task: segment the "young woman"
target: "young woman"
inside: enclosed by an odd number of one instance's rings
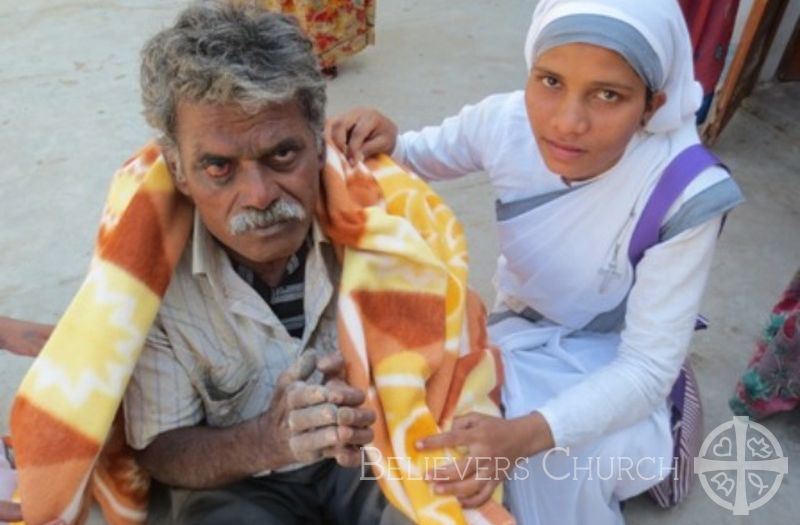
[[[487,171],[497,197],[497,222],[501,251],[495,281],[498,297],[490,322],[490,335],[503,352],[506,381],[503,394],[507,420],[472,414],[455,420],[452,431],[421,441],[421,448],[461,447],[467,457],[435,474],[435,490],[457,495],[466,507],[482,503],[506,472],[509,505],[522,524],[621,523],[620,502],[651,487],[670,472],[673,447],[668,396],[685,360],[723,214],[742,201],[740,192],[725,170],[715,166],[703,170],[668,209],[656,243],[634,267],[629,257],[629,245],[640,216],[666,166],[683,150],[699,143],[693,120],[703,94],[693,75],[690,38],[676,0],[540,0],[524,47],[530,75],[523,91],[491,96],[437,126],[397,136],[394,123],[373,110],[356,110],[330,122],[329,136],[355,160],[379,152],[388,152],[426,179],[448,179],[478,171]],[[479,459],[502,458],[488,466]]]

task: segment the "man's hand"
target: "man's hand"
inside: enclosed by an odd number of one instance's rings
[[[220,428],[198,425],[173,429],[160,434],[143,450],[137,454],[138,461],[154,478],[167,485],[198,490],[216,488],[270,470],[276,470],[301,461],[308,462],[324,457],[335,458],[344,465],[358,465],[360,458],[358,447],[372,440],[372,431],[368,428],[375,418],[373,411],[357,408],[364,400],[364,394],[340,382],[343,366],[341,358],[321,358],[318,363],[314,352],[304,352],[299,359],[280,375],[268,409],[260,415],[236,425]],[[310,378],[319,369],[326,382],[323,386],[310,384]]]
[[[365,401],[365,393],[348,385],[344,380],[344,361],[340,355],[333,354],[320,357],[316,366],[324,375],[323,385],[298,385],[289,388],[288,401],[290,410],[289,417],[289,427],[291,431],[290,448],[298,460],[306,462],[325,457],[335,458],[340,465],[347,467],[359,466],[361,460],[360,447],[372,441],[373,433],[370,427],[375,420],[375,414],[371,409],[359,408]]]
[[[418,450],[430,450],[446,448],[457,449],[466,449],[465,456],[428,474],[428,479],[434,481],[434,489],[438,494],[454,494],[465,508],[478,507],[489,499],[496,486],[510,477],[517,459],[530,456],[540,451],[554,446],[547,421],[537,412],[527,416],[508,420],[477,413],[471,413],[454,419],[451,430],[420,440],[417,445]]]
[[[389,155],[393,152],[396,144],[398,130],[394,122],[376,110],[369,108],[355,108],[339,116],[329,119],[326,125],[326,138],[330,141],[346,155],[351,164],[356,164],[374,155],[381,153]]]
[[[262,452],[259,456],[265,458],[266,462],[261,470],[272,470],[286,466],[299,461],[306,461],[295,454],[290,445],[292,434],[289,423],[291,410],[290,399],[303,399],[323,401],[319,387],[305,383],[316,369],[316,355],[312,352],[305,352],[286,370],[279,375],[275,391],[272,397],[269,408],[258,419],[258,435],[260,448]]]

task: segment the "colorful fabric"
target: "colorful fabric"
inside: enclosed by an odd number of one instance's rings
[[[736,0],[680,0],[679,2],[687,22],[692,40],[694,66],[695,74],[698,80],[702,84],[704,95],[703,103],[697,113],[697,124],[704,122],[708,114],[715,89],[720,78],[726,61],[740,2]]]
[[[339,305],[340,343],[351,383],[368,391],[368,402],[379,414],[373,451],[373,465],[388,465],[392,458],[400,458],[401,473],[395,478],[380,481],[389,500],[419,524],[465,523],[465,515],[453,497],[434,496],[422,477],[425,457],[414,450],[415,439],[447,428],[454,416],[471,410],[499,415],[497,400],[501,369],[495,353],[487,344],[482,306],[466,287],[466,249],[462,228],[450,211],[423,182],[383,157],[352,173],[343,169],[339,153],[329,149],[319,220],[326,225],[344,264]],[[115,174],[102,219],[94,257],[88,276],[23,381],[12,408],[11,421],[24,515],[34,524],[60,517],[69,523],[81,522],[92,499],[99,501],[111,525],[141,523],[145,517],[147,478],[134,462],[122,438],[122,420],[116,418],[120,402],[162,298],[191,231],[193,208],[176,190],[158,147],[151,145],[141,150]],[[493,500],[471,516],[488,523],[510,523],[514,520]],[[456,452],[438,451],[439,456]]]
[[[443,457],[458,457],[455,450],[416,452],[416,440],[450,427],[453,417],[473,411],[497,415],[502,371],[497,351],[488,344],[484,309],[476,294],[467,288],[467,252],[463,228],[449,208],[422,180],[404,170],[384,155],[352,170],[341,154],[329,148],[323,186],[326,194],[320,218],[330,238],[340,247],[343,269],[338,300],[339,344],[348,366],[348,379],[353,385],[368,392],[367,403],[378,414],[373,445],[366,449],[375,474],[389,500],[417,524],[474,523],[514,523],[512,518],[499,504],[500,493],[477,511],[463,513],[455,498],[434,495],[429,484],[421,479]]]
[[[748,366],[737,385],[736,394],[729,402],[734,414],[760,418],[779,412],[792,410],[800,406],[800,268],[772,311],[770,317]]]
[[[173,187],[172,180],[156,146],[148,146],[131,159],[114,176],[101,221],[95,252],[87,277],[20,386],[11,412],[11,428],[24,516],[34,525],[59,517],[70,523],[83,519],[91,496],[99,496],[107,521],[113,525],[143,522],[147,483],[126,452],[119,421],[113,426],[121,398],[191,227],[192,207]],[[114,467],[106,476],[94,467],[105,464],[99,454],[111,436],[108,446],[114,451],[107,464]],[[102,481],[95,492],[89,484],[93,477]]]
[[[374,43],[375,7],[375,0],[330,0],[323,2],[316,0],[260,0],[259,5],[268,10],[279,11],[295,16],[314,44],[314,49],[322,68],[332,68],[345,58],[355,54]]]

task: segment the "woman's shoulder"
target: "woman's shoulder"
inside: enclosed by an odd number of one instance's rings
[[[660,236],[662,240],[667,240],[690,228],[697,226],[711,219],[725,214],[743,202],[744,198],[740,189],[726,168],[715,164],[703,170],[686,188],[676,200],[667,212]]]

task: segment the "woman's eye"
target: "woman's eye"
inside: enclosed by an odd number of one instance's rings
[[[541,83],[547,87],[553,88],[558,86],[559,82],[556,78],[552,76],[546,75],[541,78]]]
[[[612,90],[601,90],[598,94],[599,98],[604,101],[608,102],[612,102],[616,101],[620,99],[620,95],[616,92]]]

